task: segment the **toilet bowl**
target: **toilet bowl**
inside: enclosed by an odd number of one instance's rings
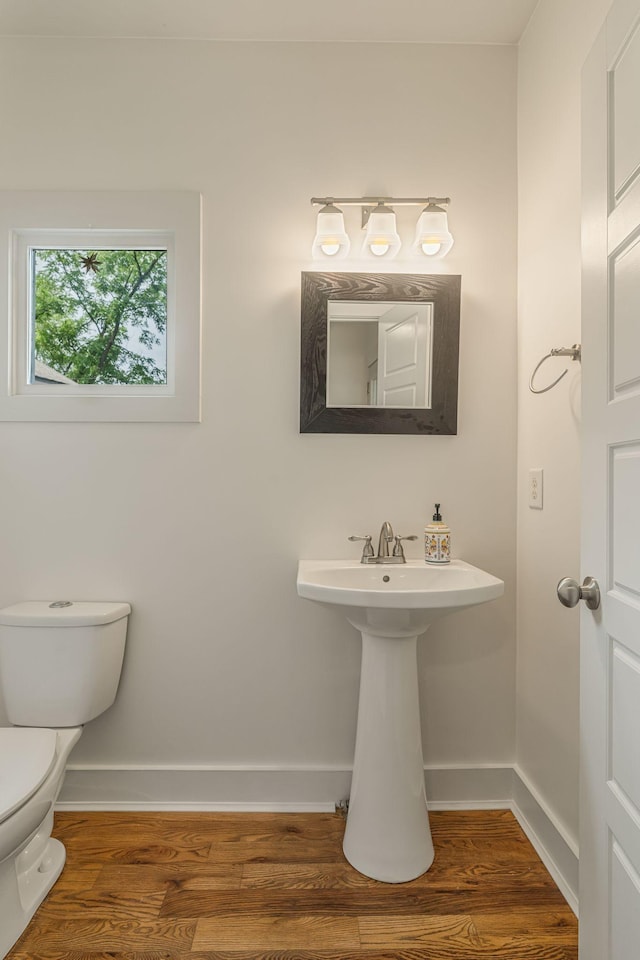
[[[66,854],[62,843],[51,836],[54,806],[62,785],[67,759],[82,732],[82,725],[106,710],[115,699],[121,671],[130,605],[121,603],[63,602],[52,604],[45,602],[22,603],[0,610],[0,689],[9,721],[17,726],[0,728],[0,959],[13,947],[62,871]]]
[[[81,735],[81,728],[59,729],[1,728],[0,733],[0,756],[2,760],[2,776],[0,780],[0,956],[4,957],[22,933],[38,907],[61,873],[65,860],[65,849],[59,841],[51,837],[54,804],[62,784],[67,757]]]

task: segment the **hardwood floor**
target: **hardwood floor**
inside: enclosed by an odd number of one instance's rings
[[[203,814],[57,813],[54,833],[67,847],[67,864],[62,876],[6,960],[352,960],[577,960],[577,921],[509,811],[431,812],[436,859],[430,871],[413,882],[394,885],[378,883],[359,874],[342,858],[343,818],[332,814]]]

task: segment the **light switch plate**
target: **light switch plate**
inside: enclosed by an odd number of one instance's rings
[[[529,470],[529,507],[535,509],[543,509],[543,468],[535,468]]]

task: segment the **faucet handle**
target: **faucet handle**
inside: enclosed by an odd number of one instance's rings
[[[404,550],[402,546],[402,541],[414,541],[418,539],[417,535],[404,536],[394,536],[395,542],[392,555],[395,557],[399,557],[404,559]]]
[[[352,535],[348,537],[348,540],[353,542],[360,541],[364,541],[364,545],[361,560],[361,562],[365,562],[365,558],[375,557],[371,541],[372,540],[371,535],[359,536]]]

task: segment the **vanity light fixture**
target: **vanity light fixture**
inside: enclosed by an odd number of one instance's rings
[[[371,254],[378,258],[393,259],[401,248],[401,241],[396,229],[396,216],[394,210],[381,201],[376,206],[369,214],[366,225],[366,230],[362,248],[364,254]]]
[[[448,227],[446,207],[450,204],[450,198],[402,198],[380,197],[344,198],[311,198],[312,205],[321,207],[317,216],[317,227],[312,249],[314,259],[344,259],[350,251],[350,241],[345,229],[342,210],[337,206],[360,206],[362,210],[362,227],[365,232],[362,247],[362,255],[380,260],[394,258],[398,253],[402,244],[396,226],[396,216],[392,206],[409,205],[424,207],[417,224],[413,250],[432,259],[441,259],[450,251],[454,241]]]
[[[317,228],[312,250],[314,258],[330,257],[336,260],[343,259],[347,256],[350,248],[350,240],[345,230],[343,212],[329,200],[319,212],[317,218]]]
[[[414,249],[433,259],[441,259],[447,254],[453,245],[454,240],[449,230],[446,210],[438,203],[430,201],[421,214],[417,222]]]

